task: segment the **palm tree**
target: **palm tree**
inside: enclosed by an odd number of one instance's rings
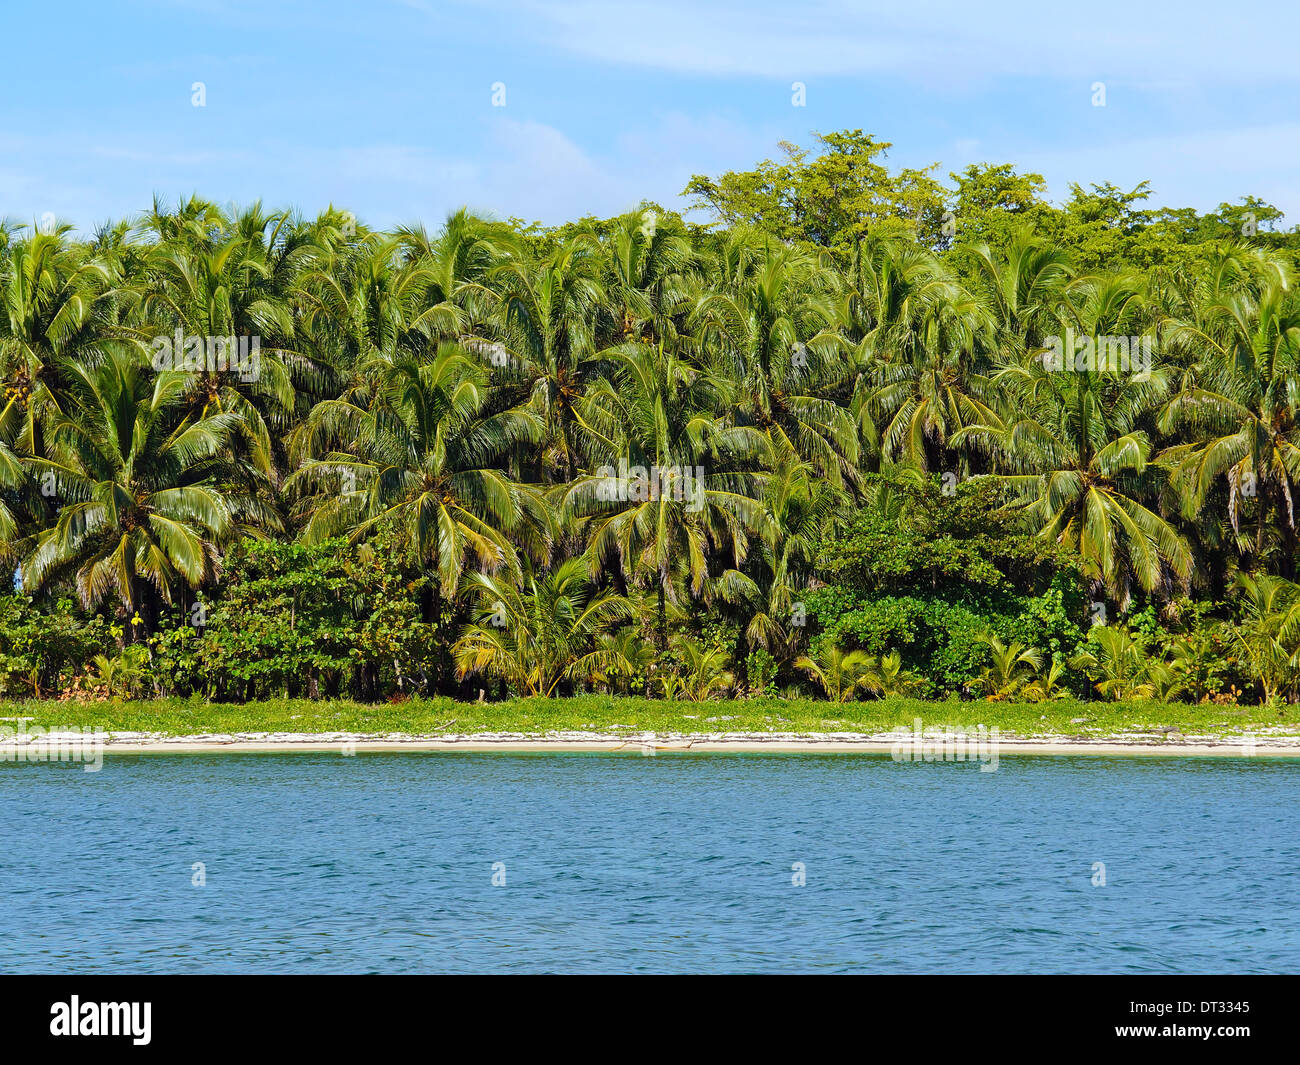
[[[897,240],[858,241],[841,282],[838,320],[853,348],[857,372],[850,407],[866,447],[931,468],[935,446],[944,447],[950,434],[963,425],[992,418],[993,413],[967,393],[963,375],[970,367],[975,337],[986,328],[981,309],[931,252]]]
[[[642,340],[653,343],[676,332],[674,314],[680,314],[691,297],[690,275],[696,265],[696,253],[678,225],[659,218],[655,210],[647,208],[618,217],[602,242],[607,280],[604,290],[615,342]]]
[[[679,671],[662,677],[664,696],[670,699],[679,698],[695,702],[702,702],[725,695],[734,685],[736,676],[729,670],[730,656],[725,649],[704,643],[686,634],[676,634],[671,645],[681,661]]]
[[[73,572],[82,604],[91,609],[112,591],[125,609],[139,609],[150,628],[158,598],[171,603],[178,583],[196,588],[214,576],[219,549],[243,503],[228,487],[227,439],[237,426],[237,415],[230,412],[198,418],[183,415],[187,375],[169,371],[152,376],[137,356],[114,352],[95,366],[67,363],[69,412],[49,414],[45,455],[24,460],[37,479],[52,486],[62,504],[54,524],[40,531],[20,570],[24,590],[35,591],[65,572]]]
[[[880,687],[880,661],[867,652],[859,650],[845,652],[836,644],[824,643],[819,650],[816,659],[803,654],[796,659],[795,668],[807,674],[832,702],[845,703],[853,700],[859,691],[873,686],[872,681],[876,681],[875,687]]]
[[[1020,688],[1018,693],[1020,697],[1030,702],[1037,702],[1066,697],[1071,693],[1059,683],[1066,670],[1065,661],[1054,656],[1039,667],[1039,672]]]
[[[1263,553],[1270,508],[1284,537],[1279,563],[1287,577],[1295,574],[1294,554],[1297,544],[1294,498],[1300,483],[1300,421],[1295,414],[1300,395],[1300,306],[1289,300],[1283,284],[1273,282],[1256,298],[1240,291],[1222,295],[1201,312],[1202,321],[1171,321],[1166,332],[1173,346],[1193,352],[1196,360],[1190,381],[1165,407],[1159,420],[1162,432],[1189,431],[1194,439],[1166,449],[1163,457],[1177,466],[1177,483],[1189,518],[1198,515],[1213,484],[1221,476],[1227,484],[1227,510],[1234,533],[1240,534],[1240,515],[1247,498],[1255,497],[1256,528],[1253,543],[1242,539],[1240,549],[1258,559]]]
[[[983,692],[989,701],[998,701],[1015,698],[1035,679],[1042,669],[1043,663],[1042,653],[1036,648],[1028,647],[1021,641],[1012,641],[1008,646],[996,634],[982,634],[978,640],[988,646],[990,655],[990,665],[984,668],[975,685],[976,689]]]
[[[50,233],[38,232],[9,246],[0,274],[0,376],[5,380],[5,393],[0,410],[0,439],[30,455],[41,451],[40,424],[46,413],[64,409],[65,364],[79,362],[90,364],[104,358],[115,337],[114,325],[117,315],[117,297],[112,288],[113,278],[108,266],[66,239],[71,227],[63,224]]]
[[[1021,357],[1042,347],[1044,337],[1056,330],[1059,310],[1067,286],[1073,276],[1066,252],[1038,238],[1028,229],[1017,234],[1001,259],[985,245],[971,249],[976,269],[976,288],[988,307],[994,321],[998,347],[1004,363],[1018,362]]]
[[[1236,642],[1251,675],[1260,685],[1265,704],[1283,695],[1293,698],[1300,682],[1300,588],[1291,582],[1275,576],[1242,574],[1237,580],[1241,594],[1242,619],[1235,632]]]
[[[25,474],[20,461],[10,448],[0,442],[0,490],[16,490],[22,487],[26,479]],[[17,517],[2,495],[0,495],[0,563],[9,560],[13,552],[13,545],[18,537],[19,524]]]
[[[581,408],[583,421],[603,451],[604,464],[574,480],[555,497],[560,522],[586,530],[589,557],[597,574],[613,567],[626,579],[643,580],[655,587],[658,599],[657,634],[661,651],[667,644],[667,603],[679,601],[679,584],[688,584],[690,596],[698,597],[704,592],[711,556],[726,551],[734,568],[745,557],[749,535],[762,527],[766,519],[759,498],[763,477],[753,472],[766,458],[767,439],[751,427],[730,426],[716,416],[724,401],[719,380],[663,348],[633,343],[606,352],[614,368],[611,377],[597,382]]]
[[[598,646],[613,653],[619,667],[605,669],[602,677],[594,678],[596,684],[622,694],[632,694],[643,687],[653,669],[656,653],[653,643],[642,636],[642,626],[634,622],[612,633],[602,633],[597,636]]]
[[[435,237],[430,237],[422,226],[401,227],[396,234],[414,283],[422,289],[419,301],[421,308],[411,323],[413,328],[426,330],[432,337],[469,343],[498,311],[502,300],[492,285],[493,274],[504,261],[520,256],[519,238],[508,226],[478,218],[463,208],[450,215]]]
[[[339,397],[363,402],[390,368],[404,359],[424,357],[435,344],[434,335],[442,319],[426,313],[425,300],[435,279],[421,259],[404,253],[411,240],[368,232],[348,236],[338,231],[331,216],[316,223],[316,238],[325,251],[315,267],[302,275],[294,300],[301,305],[299,327],[303,346],[311,351],[316,363],[328,367],[331,387],[326,398]]]
[[[810,467],[796,460],[783,463],[766,478],[762,503],[766,518],[741,569],[727,569],[712,581],[708,590],[711,603],[733,609],[742,628],[743,640],[748,646],[774,653],[779,665],[793,657],[807,615],[801,598],[811,581],[821,535],[844,500],[846,495],[815,475]]]
[[[477,594],[479,609],[475,620],[463,629],[452,650],[459,678],[480,672],[499,678],[518,694],[552,697],[562,683],[573,684],[617,673],[631,673],[633,666],[618,648],[598,641],[601,634],[630,617],[628,600],[612,592],[594,588],[585,560],[569,559],[539,577],[527,563],[518,581],[511,575],[470,574],[468,587]]]
[[[257,205],[233,219],[210,220],[201,242],[174,241],[158,245],[147,263],[140,314],[144,323],[137,335],[152,346],[156,369],[188,369],[192,386],[187,397],[197,417],[228,411],[238,414],[239,438],[244,442],[253,470],[263,478],[276,479],[276,441],[270,429],[287,426],[297,405],[296,379],[311,380],[318,372],[309,359],[294,350],[295,322],[291,304],[298,278],[321,252],[289,231],[287,214],[267,215]]]
[[[1158,684],[1152,672],[1152,660],[1141,643],[1133,635],[1126,625],[1095,625],[1089,633],[1088,641],[1090,645],[1070,659],[1071,667],[1083,670],[1094,681],[1097,692],[1108,699],[1117,700],[1151,698],[1156,695]]]
[[[927,470],[941,467],[953,436],[962,429],[973,425],[998,426],[1002,421],[995,409],[980,396],[990,391],[987,378],[973,369],[975,335],[967,330],[978,328],[976,310],[970,302],[953,309],[952,314],[968,319],[965,323],[958,322],[956,338],[941,322],[936,323],[936,335],[922,362],[882,362],[872,374],[878,387],[870,395],[871,408],[881,412],[883,425],[880,437],[885,456]]]
[[[508,370],[530,382],[532,403],[546,426],[545,448],[535,465],[543,481],[572,481],[581,462],[584,448],[581,420],[577,413],[587,382],[597,363],[595,325],[607,300],[597,269],[598,244],[592,234],[578,233],[554,250],[542,263],[535,264],[519,259],[506,260],[494,270],[493,284],[501,294],[502,314],[498,329]]]
[[[993,378],[994,387],[1006,390],[1006,409],[1016,415],[998,423],[966,427],[952,437],[953,447],[969,446],[990,456],[999,479],[1019,492],[1025,519],[1033,531],[1076,552],[1093,578],[1115,599],[1126,602],[1131,578],[1150,593],[1164,586],[1169,572],[1185,582],[1191,574],[1191,555],[1183,538],[1167,520],[1143,501],[1158,495],[1166,474],[1141,423],[1167,392],[1167,380],[1158,369],[1144,379],[1127,379],[1101,372],[1055,372],[1034,364],[1006,367]]]
[[[925,689],[926,681],[902,667],[901,653],[897,650],[892,650],[879,657],[877,665],[868,674],[863,685],[866,690],[880,697],[913,695]]]
[[[775,455],[797,457],[836,485],[856,471],[858,438],[851,416],[827,394],[850,375],[841,354],[843,346],[835,332],[835,310],[830,297],[834,277],[825,266],[790,249],[768,247],[760,266],[738,286],[704,295],[691,315],[703,350],[700,360],[720,375],[736,381],[736,420],[769,436]]]
[[[312,544],[346,532],[355,543],[382,528],[390,528],[411,559],[431,574],[425,621],[439,620],[444,597],[455,596],[467,563],[484,572],[519,572],[519,556],[511,537],[539,557],[545,556],[550,539],[549,518],[536,491],[509,478],[497,464],[515,448],[542,441],[543,428],[534,411],[521,408],[493,411],[485,368],[456,345],[443,343],[428,362],[407,356],[378,370],[372,395],[353,394],[317,404],[295,443],[302,464],[287,480],[287,487],[298,497],[303,539]]]

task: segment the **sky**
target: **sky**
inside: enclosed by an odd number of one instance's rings
[[[1063,201],[1072,183],[1152,184],[1152,204],[1207,209],[1254,194],[1285,210],[1287,228],[1300,221],[1300,4],[1086,0],[1078,3],[793,0],[489,0],[0,0],[0,217],[26,223],[54,216],[83,230],[195,193],[217,202],[292,207],[311,215],[333,203],[374,227],[420,222],[432,228],[462,204],[491,216],[554,224],[586,215],[609,216],[649,200],[684,210],[681,191],[693,173],[713,175],[778,157],[780,140],[809,145],[815,132],[859,128],[893,144],[887,161],[894,166],[938,166],[941,179],[972,162],[1009,163],[1047,177],[1050,199]]]

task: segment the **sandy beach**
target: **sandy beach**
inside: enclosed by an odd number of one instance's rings
[[[730,752],[888,754],[915,750],[913,732],[865,734],[847,733],[730,733],[690,734],[639,732],[623,734],[566,731],[542,734],[494,733],[424,735],[331,733],[261,733],[205,734],[185,736],[130,732],[104,733],[104,754],[339,752],[343,754],[374,752],[423,751],[521,753],[707,753]],[[1102,738],[1067,736],[1021,737],[1004,733],[983,742],[994,742],[999,757],[1022,755],[1101,755],[1300,758],[1300,736],[1281,732],[1276,735],[1220,737],[1138,733]],[[0,744],[0,756],[21,746],[60,742],[59,732],[38,739]],[[945,737],[940,733],[926,733],[921,747],[941,752]]]

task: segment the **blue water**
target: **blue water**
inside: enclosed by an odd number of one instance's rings
[[[347,757],[323,754],[110,756],[99,774],[71,765],[0,765],[0,809],[6,836],[0,862],[1,967],[7,972],[1085,972],[1279,972],[1300,970],[1300,762],[1073,757],[1003,758],[997,773],[960,763],[895,763],[883,756],[678,755],[674,756],[408,754]],[[1095,862],[1105,863],[1106,886],[1093,886]],[[493,887],[493,863],[504,863],[505,885]],[[806,885],[793,885],[795,862],[805,864]],[[206,885],[193,886],[195,862],[203,862]]]

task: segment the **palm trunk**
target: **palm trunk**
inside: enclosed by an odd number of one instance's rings
[[[658,648],[661,653],[666,650],[667,641],[666,599],[662,576],[657,585],[657,642]]]
[[[445,675],[445,641],[442,640],[441,627],[442,591],[440,578],[435,574],[431,583],[431,604],[432,616],[428,619],[435,627],[435,634],[436,656],[434,666],[434,680],[436,693],[442,694]]]
[[[1297,546],[1297,539],[1296,530],[1288,515],[1284,521],[1282,531],[1283,539],[1281,557],[1279,561],[1279,568],[1281,576],[1288,580],[1294,580],[1296,574],[1295,553]],[[1279,491],[1279,514],[1285,514],[1286,502],[1286,496],[1284,491]]]

